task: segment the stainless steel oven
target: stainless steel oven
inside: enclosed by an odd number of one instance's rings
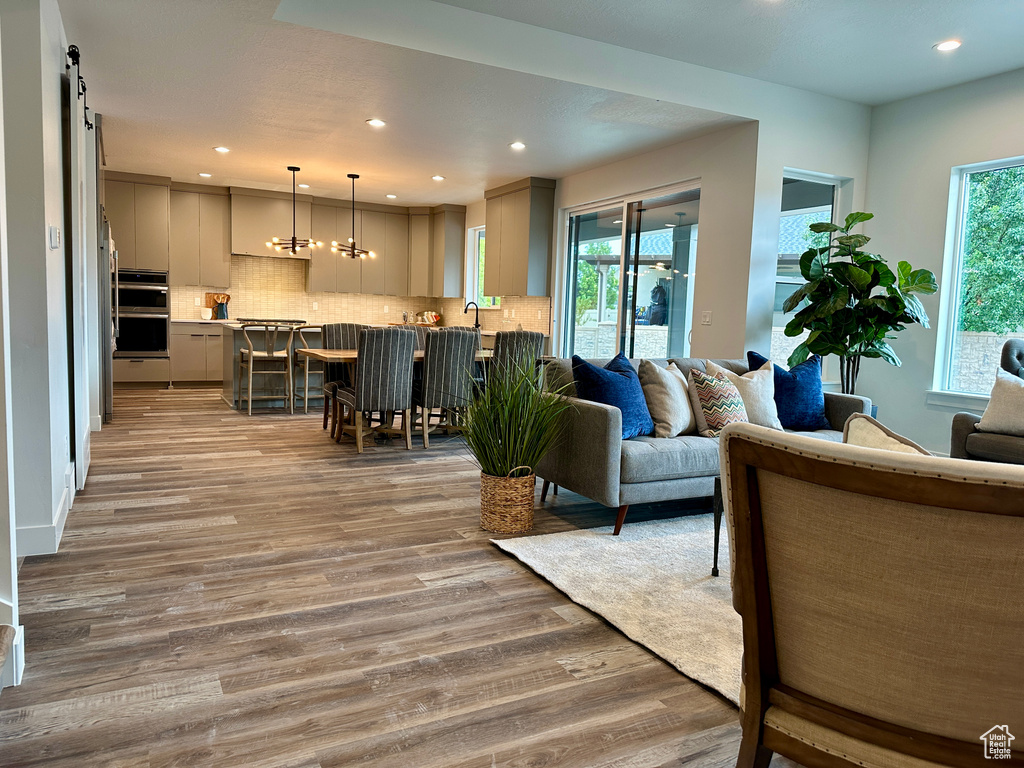
[[[117,322],[117,348],[113,356],[121,358],[167,358],[169,354],[169,324],[170,320],[169,289],[166,272],[139,270],[117,270],[113,290],[113,300]]]

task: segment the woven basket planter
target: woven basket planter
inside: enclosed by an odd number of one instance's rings
[[[497,477],[481,473],[481,527],[488,532],[509,534],[529,531],[533,528],[534,508],[535,477],[532,473],[525,477]]]

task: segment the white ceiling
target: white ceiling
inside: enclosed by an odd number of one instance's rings
[[[872,105],[886,102],[1024,67],[1024,3],[1019,0],[630,0],[493,0],[436,0],[441,3],[710,68]],[[965,44],[955,53],[941,54],[931,49],[934,44],[955,37]]]
[[[350,196],[347,172],[359,173],[357,199],[406,205],[473,202],[482,199],[483,190],[529,175],[559,177],[739,121],[735,118],[689,107],[521,73],[301,27],[272,19],[278,0],[60,0],[68,41],[80,47],[90,107],[103,114],[106,160],[109,169],[168,176],[179,181],[290,190],[289,164],[300,165],[299,181],[311,184],[306,194],[344,198]],[[364,124],[369,117],[383,117],[389,125],[375,130]],[[518,139],[528,143],[525,152],[513,152],[507,144]],[[232,149],[227,155],[212,151],[218,144]],[[433,174],[445,175],[444,183],[430,180]],[[212,179],[200,179],[198,172],[211,172]]]

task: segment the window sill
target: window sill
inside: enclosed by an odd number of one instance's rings
[[[990,397],[985,395],[936,390],[926,390],[926,404],[973,411],[984,411],[988,404]]]

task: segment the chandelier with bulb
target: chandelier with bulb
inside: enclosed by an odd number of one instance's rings
[[[287,168],[292,174],[293,187],[292,194],[293,231],[290,238],[273,237],[271,241],[266,242],[266,246],[278,252],[284,251],[293,256],[298,256],[300,248],[309,248],[311,252],[316,248],[325,245],[321,242],[309,238],[297,238],[296,221],[296,173],[302,169],[296,166],[288,166]]]
[[[340,243],[337,241],[332,241],[331,246],[331,252],[340,253],[354,259],[376,258],[376,253],[372,251],[359,248],[354,238],[355,230],[355,216],[356,212],[355,197],[355,180],[359,178],[359,174],[346,174],[352,181],[351,215],[352,227],[351,231],[353,236],[348,238],[348,243]]]

